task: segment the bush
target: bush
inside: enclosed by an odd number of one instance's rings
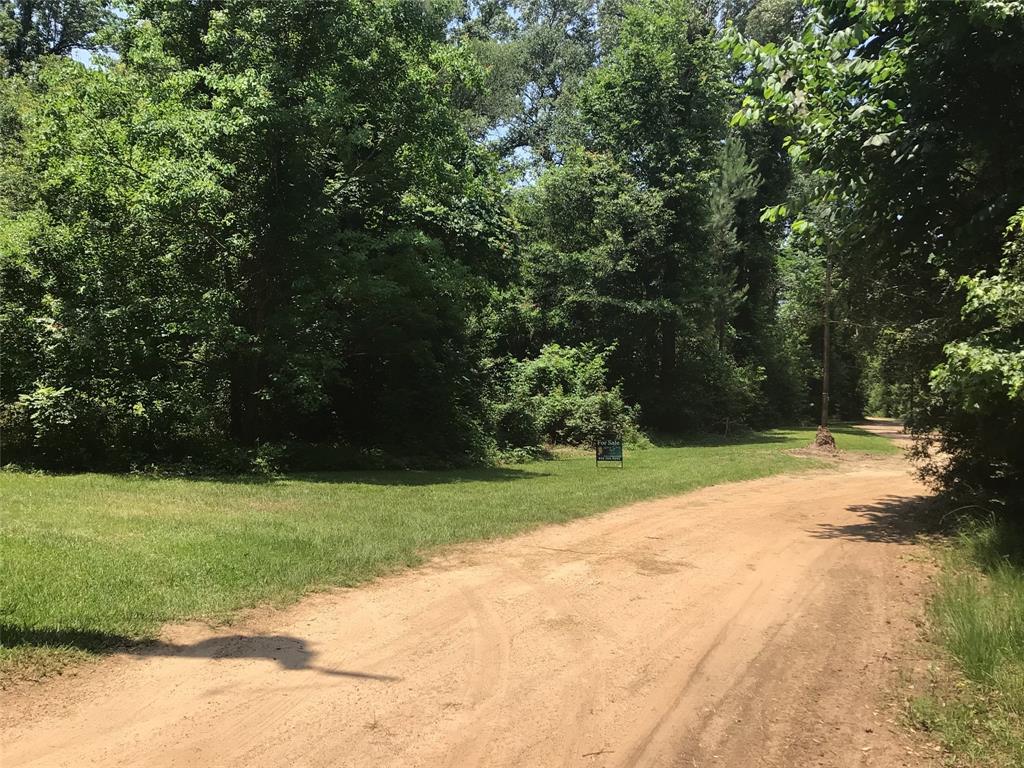
[[[500,450],[506,450],[513,447],[535,446],[542,442],[542,437],[535,414],[531,407],[531,403],[525,398],[517,398],[510,401],[496,404],[494,408],[495,419],[495,433],[497,444]]]
[[[97,456],[101,457],[99,464],[105,463],[112,445],[121,447],[125,436],[137,431],[142,419],[138,411],[119,412],[108,403],[99,402],[69,387],[57,387],[39,385],[31,392],[22,395],[13,403],[4,406],[0,424],[4,437],[5,460],[27,460],[42,467],[75,469],[90,465]]]
[[[119,393],[92,380],[96,395],[67,386],[39,385],[10,403],[0,405],[0,434],[2,438],[2,463],[16,462],[27,466],[57,471],[100,470],[132,470],[147,466],[158,466],[177,470],[238,471],[249,468],[250,463],[244,450],[230,443],[209,404],[179,388],[179,398],[141,400],[130,393]]]
[[[572,347],[551,344],[542,348],[537,358],[508,362],[497,401],[493,407],[498,449],[505,454],[512,449],[534,446],[543,441],[567,445],[591,445],[598,439],[620,437],[632,442],[645,440],[637,426],[637,410],[626,405],[618,386],[609,387],[607,383],[607,358],[610,350],[599,351],[591,345]]]

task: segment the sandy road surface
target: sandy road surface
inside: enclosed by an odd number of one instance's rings
[[[926,764],[896,724],[885,696],[914,616],[920,613],[920,569],[898,521],[902,503],[924,492],[899,459],[848,460],[836,470],[714,487],[680,497],[645,503],[501,542],[462,546],[422,567],[363,588],[312,596],[286,612],[266,612],[220,634],[200,627],[178,627],[148,653],[111,657],[71,680],[13,694],[0,717],[3,768],[22,766],[705,766],[897,766]]]

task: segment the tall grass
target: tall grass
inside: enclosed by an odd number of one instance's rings
[[[965,675],[974,682],[991,687],[1002,693],[1007,705],[1018,714],[1024,715],[1024,530],[1007,522],[993,522],[985,525],[973,524],[959,536],[952,565],[943,576],[932,610],[943,641],[957,659]]]
[[[1024,764],[1024,526],[1004,520],[982,522],[966,523],[945,556],[937,590],[930,607],[936,637],[952,655],[965,680],[956,685],[945,685],[932,696],[917,701],[914,708],[920,722],[940,735],[964,764],[1021,768]]]

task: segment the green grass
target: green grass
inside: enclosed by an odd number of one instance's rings
[[[1024,527],[1004,522],[968,523],[945,554],[937,591],[930,605],[935,639],[951,653],[959,674],[936,685],[934,692],[913,702],[913,713],[918,723],[940,736],[960,764],[1014,768],[1024,767]]]
[[[785,450],[808,445],[814,434],[811,430],[785,430],[629,452],[623,470],[609,464],[596,469],[590,456],[501,468],[428,472],[402,471],[320,473],[262,481],[255,478],[176,479],[90,474],[55,476],[14,472],[0,472],[3,541],[0,676],[45,673],[79,657],[155,635],[162,623],[195,618],[222,621],[241,608],[266,602],[283,603],[320,587],[358,584],[390,570],[419,563],[432,548],[454,542],[510,535],[544,523],[562,522],[641,499],[680,493],[702,486],[809,468],[817,463],[786,454]],[[886,440],[845,428],[837,431],[840,448],[888,452]]]

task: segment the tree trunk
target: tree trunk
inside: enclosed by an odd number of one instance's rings
[[[823,309],[823,349],[822,372],[821,419],[820,426],[827,429],[829,424],[830,370],[830,334],[832,251],[832,245],[830,241],[827,246]]]

